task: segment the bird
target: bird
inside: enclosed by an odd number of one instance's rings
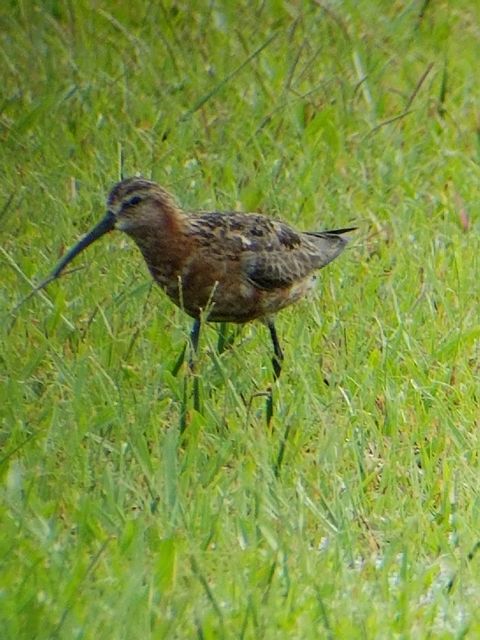
[[[243,324],[255,320],[261,320],[267,325],[273,346],[272,362],[275,381],[280,377],[284,357],[274,320],[276,313],[306,296],[313,287],[316,279],[315,272],[334,260],[344,249],[348,241],[344,234],[357,229],[353,227],[322,231],[298,231],[284,222],[259,213],[204,211],[189,212],[182,209],[170,193],[154,181],[141,177],[129,177],[115,184],[108,195],[106,215],[64,255],[52,272],[35,290],[41,289],[58,277],[77,255],[102,236],[113,230],[123,231],[136,243],[153,278],[172,301],[194,319],[190,340],[195,354],[198,349],[201,323],[205,321]]]

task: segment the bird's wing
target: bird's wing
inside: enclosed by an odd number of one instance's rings
[[[344,248],[347,241],[339,236],[350,229],[305,233],[296,231],[283,222],[259,214],[204,212],[190,219],[197,230],[196,236],[202,240],[209,252],[217,251],[219,257],[234,261],[240,261],[241,266],[247,280],[259,289],[268,290],[287,287],[307,276],[314,270],[323,267],[336,257]]]
[[[248,280],[260,289],[268,290],[287,287],[306,277],[315,270],[324,267],[342,252],[348,241],[340,236],[351,229],[346,229],[323,232],[297,233],[281,223],[274,223],[279,232],[277,235],[279,242],[271,251],[264,251],[246,256],[245,263]]]

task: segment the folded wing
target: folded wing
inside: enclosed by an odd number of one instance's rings
[[[287,287],[311,274],[314,270],[322,268],[337,257],[344,249],[348,240],[341,236],[354,228],[350,228],[319,232],[296,233],[284,224],[276,223],[282,228],[277,235],[279,242],[274,244],[268,249],[258,253],[245,254],[243,260],[247,279],[259,289],[268,290]]]

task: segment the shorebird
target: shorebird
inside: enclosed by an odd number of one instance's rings
[[[201,321],[243,323],[258,319],[263,320],[269,329],[274,351],[272,361],[275,380],[280,376],[283,354],[274,323],[275,313],[301,299],[311,290],[315,280],[314,272],[328,264],[342,252],[348,240],[343,235],[355,227],[323,231],[298,232],[284,222],[256,213],[230,212],[187,212],[181,209],[166,190],[154,182],[141,177],[123,179],[112,188],[107,200],[107,213],[100,222],[64,255],[49,277],[37,286],[38,291],[60,275],[65,268],[78,254],[103,235],[115,229],[125,232],[137,244],[154,279],[176,305],[194,318],[191,341],[194,352],[198,349]]]

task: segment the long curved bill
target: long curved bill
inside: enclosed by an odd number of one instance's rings
[[[15,307],[14,312],[33,295],[54,280],[58,278],[68,264],[80,253],[99,238],[115,228],[115,215],[109,210],[102,220],[75,245],[65,254],[48,277],[42,281]]]
[[[73,247],[66,253],[46,280],[39,287],[47,284],[58,277],[65,268],[76,256],[99,238],[108,232],[114,229],[115,225],[115,217],[113,213],[108,211],[104,218]]]

